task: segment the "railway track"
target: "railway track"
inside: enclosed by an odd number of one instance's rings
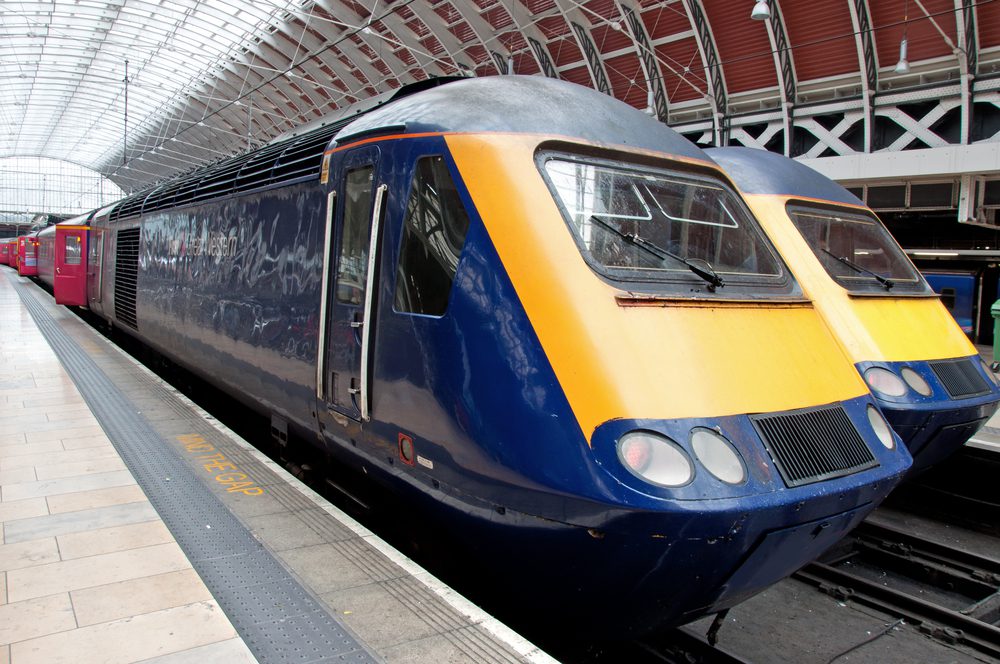
[[[903,484],[886,500],[886,505],[895,506],[900,510],[929,516],[950,523],[957,524],[994,537],[1000,537],[1000,502],[995,487],[996,478],[1000,475],[1000,453],[966,446],[952,457],[917,479]]]
[[[981,653],[1000,659],[1000,559],[985,557],[922,539],[916,535],[866,521],[841,544],[818,561],[807,566],[793,577],[843,601],[866,605],[914,625],[930,637],[949,644],[961,643]]]

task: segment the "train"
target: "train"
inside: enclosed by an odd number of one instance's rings
[[[482,576],[518,599],[519,613],[570,631],[622,639],[725,610],[794,572],[832,545],[876,507],[907,473],[913,461],[843,349],[724,171],[706,153],[647,114],[588,88],[544,77],[500,76],[419,83],[397,90],[357,113],[198,170],[54,227],[41,237],[43,264],[67,251],[58,229],[82,233],[70,246],[81,262],[41,267],[62,299],[61,271],[83,275],[86,305],[94,314],[265,415],[281,445],[302,448],[361,475],[418,513],[457,532]]]
[[[1000,405],[1000,383],[934,291],[871,210],[846,189],[799,162],[777,154],[747,148],[727,147],[707,149],[708,154],[726,170],[801,284],[868,385],[894,430],[904,439],[914,459],[912,474],[918,474],[951,455],[981,428]]]
[[[16,271],[20,276],[37,276],[37,244],[36,233],[29,234],[0,240],[0,265],[7,265]]]
[[[37,267],[37,278],[48,285],[54,296],[56,303],[69,306],[87,306],[87,277],[86,262],[87,242],[89,235],[89,221],[93,214],[86,214],[40,229],[35,235],[38,256]]]

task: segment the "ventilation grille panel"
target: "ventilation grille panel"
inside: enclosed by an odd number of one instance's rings
[[[932,362],[928,363],[951,397],[955,399],[967,398],[988,393],[990,389],[989,385],[979,372],[974,361],[968,358]]]
[[[117,231],[115,274],[115,314],[117,321],[137,330],[136,301],[139,250],[140,228],[136,227]]]
[[[771,457],[788,487],[795,487],[855,473],[878,465],[876,459],[841,406],[832,406],[815,409],[774,415],[759,416],[752,419]]]

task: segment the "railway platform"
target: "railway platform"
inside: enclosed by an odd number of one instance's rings
[[[0,664],[115,662],[187,663],[192,662],[551,662],[549,656],[473,605],[301,483],[88,327],[33,283],[0,268]]]

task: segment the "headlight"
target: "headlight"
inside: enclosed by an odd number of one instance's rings
[[[625,434],[618,440],[618,454],[621,461],[629,470],[644,480],[664,487],[678,487],[690,482],[694,476],[693,464],[686,453],[675,443],[666,437],[650,432],[637,431]]]
[[[884,447],[891,450],[895,448],[895,442],[891,428],[882,415],[875,406],[869,404],[867,407],[867,415],[870,423],[877,437]]]
[[[697,428],[692,431],[691,438],[691,443],[696,457],[712,475],[724,482],[735,485],[742,483],[746,480],[746,471],[743,463],[739,455],[728,440],[713,430],[702,428]]]
[[[932,389],[925,379],[912,369],[908,367],[904,367],[901,371],[901,375],[906,384],[916,392],[924,396],[932,396]]]
[[[899,397],[904,395],[907,391],[906,384],[894,373],[886,369],[878,367],[871,367],[864,374],[864,379],[872,390],[877,392],[882,395],[893,397]]]

